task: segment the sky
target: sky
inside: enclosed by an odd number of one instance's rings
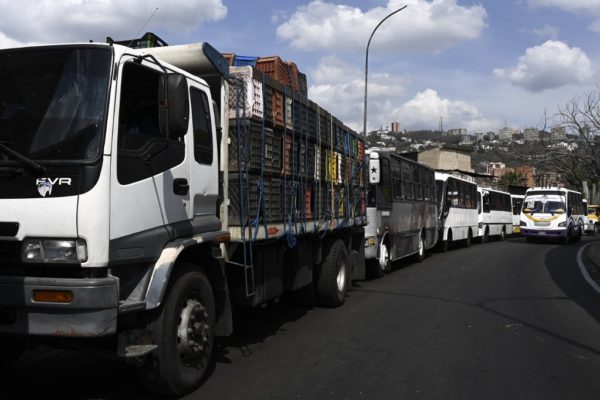
[[[137,38],[147,31],[153,32],[171,45],[207,41],[221,52],[249,56],[278,56],[295,63],[308,76],[309,98],[358,131],[362,131],[365,57],[366,44],[373,29],[386,15],[403,6],[407,7],[384,22],[373,36],[369,52],[368,129],[388,126],[396,120],[407,130],[437,130],[441,119],[444,129],[466,128],[469,133],[495,131],[505,126],[517,129],[543,126],[544,114],[550,118],[570,100],[598,88],[600,59],[600,0],[329,0],[40,0],[0,0],[0,48],[49,43],[104,41],[108,35],[116,40]]]

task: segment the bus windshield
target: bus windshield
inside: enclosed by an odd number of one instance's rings
[[[565,196],[562,194],[533,194],[526,197],[523,204],[523,212],[532,214],[537,213],[548,213],[552,214],[557,213],[562,213],[566,212],[566,207]]]
[[[37,48],[0,51],[0,142],[5,146],[32,160],[93,160],[99,158],[102,142],[102,131],[105,125],[106,109],[111,63],[111,53],[109,49],[88,47],[59,47],[55,48]],[[0,164],[10,160],[0,153]]]
[[[445,191],[444,187],[445,182],[441,180],[436,180],[435,182],[436,188],[437,204],[438,214],[441,215],[443,210],[443,205],[444,207],[443,200]]]

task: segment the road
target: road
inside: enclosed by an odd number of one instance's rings
[[[219,344],[215,369],[206,383],[185,399],[585,399],[600,399],[600,296],[583,278],[575,257],[580,247],[594,238],[575,244],[529,244],[519,237],[502,242],[495,242],[433,254],[420,264],[396,263],[393,272],[382,279],[358,283],[341,309],[309,309],[290,305],[276,304],[236,316],[236,334]],[[41,348],[28,353],[16,368],[2,378],[2,392],[25,398],[43,394],[45,398],[127,399],[151,397],[141,394],[133,369],[96,355],[74,351],[50,350]]]

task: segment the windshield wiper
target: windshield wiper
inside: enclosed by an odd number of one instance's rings
[[[25,166],[41,174],[45,174],[46,168],[35,161],[27,157],[12,149],[5,144],[8,142],[0,142],[0,151],[8,156],[13,159],[20,162]]]

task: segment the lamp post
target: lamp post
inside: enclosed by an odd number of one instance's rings
[[[374,34],[377,30],[382,24],[382,23],[395,14],[408,7],[406,5],[392,12],[382,19],[374,29],[371,34],[366,48],[365,67],[365,76],[364,99],[364,105],[363,128],[363,134],[366,141],[367,129],[367,94],[368,72],[368,57],[370,44]]]

